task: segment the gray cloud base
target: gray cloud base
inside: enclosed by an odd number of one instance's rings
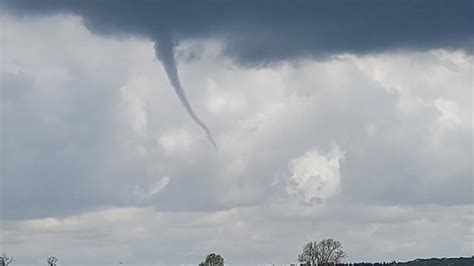
[[[6,0],[3,5],[12,10],[21,14],[48,14],[58,12],[75,13],[83,17],[89,29],[103,34],[142,35],[157,40],[171,36],[175,42],[193,39],[217,38],[225,43],[225,52],[239,62],[247,65],[258,66],[280,61],[306,57],[321,58],[336,53],[365,53],[378,52],[396,49],[420,50],[434,48],[463,49],[472,53],[473,41],[473,31],[472,18],[473,2],[468,0],[450,2],[441,0],[431,1],[299,1],[174,1],[122,1],[113,3],[106,1],[62,1]]]

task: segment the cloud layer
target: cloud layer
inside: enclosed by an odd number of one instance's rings
[[[65,263],[114,264],[119,260],[144,264],[197,263],[206,252],[219,252],[231,263],[292,262],[304,242],[330,236],[342,240],[352,260],[409,259],[416,257],[472,255],[472,187],[472,56],[463,49],[434,49],[419,51],[394,51],[368,54],[338,53],[316,62],[313,57],[296,60],[305,55],[304,49],[290,56],[265,57],[265,52],[257,61],[290,58],[294,60],[260,68],[248,68],[235,63],[235,54],[229,53],[230,42],[217,38],[206,39],[182,38],[175,51],[184,84],[194,84],[189,93],[195,108],[215,131],[215,137],[221,145],[217,154],[178,104],[160,64],[155,58],[153,43],[149,38],[96,34],[92,17],[83,18],[66,14],[22,17],[2,11],[3,25],[1,87],[2,142],[2,182],[1,186],[2,248],[17,258],[19,264],[35,264],[53,252]],[[256,63],[239,52],[239,61]]]
[[[297,1],[291,3],[284,1],[260,1],[256,3],[249,1],[162,1],[151,4],[147,1],[120,2],[112,5],[106,2],[49,0],[45,1],[23,0],[7,0],[2,3],[7,8],[21,14],[51,14],[62,12],[80,15],[90,30],[106,34],[143,36],[159,42],[170,38],[177,43],[190,40],[219,39],[224,45],[224,52],[241,63],[249,65],[265,65],[269,63],[296,58],[323,57],[337,53],[367,53],[398,49],[417,50],[435,48],[464,49],[472,52],[473,33],[471,15],[472,1],[460,0],[453,4],[441,0],[382,2],[374,0],[360,2],[334,1],[323,2]]]

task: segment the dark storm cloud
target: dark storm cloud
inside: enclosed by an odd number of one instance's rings
[[[184,40],[208,38],[216,38],[224,42],[224,53],[244,65],[259,66],[283,60],[306,57],[320,58],[339,53],[362,53],[379,52],[391,49],[408,49],[453,48],[471,50],[473,33],[470,17],[473,1],[459,1],[454,4],[443,1],[399,1],[388,2],[372,1],[356,2],[342,1],[320,2],[298,1],[289,3],[285,1],[163,1],[159,2],[139,1],[116,2],[104,1],[41,1],[23,0],[17,1],[7,0],[4,4],[13,10],[24,14],[75,13],[84,18],[84,23],[91,31],[106,34],[137,35],[149,38],[155,42],[157,54],[179,99],[192,119],[204,130],[213,146],[217,147],[213,139],[210,129],[194,111],[182,88],[174,58],[174,45]]]
[[[128,34],[148,37],[156,41],[170,34],[175,42],[185,40],[207,38],[217,38],[224,42],[225,53],[241,63],[251,65],[263,65],[277,61],[309,56],[318,58],[341,52],[358,53],[366,53],[383,51],[391,49],[414,49],[447,48],[472,50],[473,33],[471,16],[474,1],[464,0],[452,2],[446,1],[294,1],[160,1],[153,2],[147,1],[58,1],[8,0],[3,2],[6,7],[21,14],[47,14],[59,12],[74,13],[83,17],[88,28],[96,32],[115,34]]]

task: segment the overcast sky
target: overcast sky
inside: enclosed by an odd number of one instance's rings
[[[329,2],[245,1],[59,1],[5,0],[0,3],[1,109],[1,220],[0,249],[17,258],[15,264],[45,264],[46,256],[57,255],[60,265],[152,264],[200,263],[209,252],[219,253],[231,264],[294,262],[304,243],[330,236],[343,242],[349,261],[406,260],[422,257],[467,256],[474,255],[473,140],[473,48],[472,1],[333,1]],[[192,119],[175,92],[177,77],[196,116],[210,129],[218,148],[213,148],[204,130]]]

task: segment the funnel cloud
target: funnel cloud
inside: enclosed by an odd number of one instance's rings
[[[182,104],[185,108],[187,112],[196,123],[205,131],[210,142],[214,147],[216,149],[218,149],[211,132],[207,125],[197,116],[192,107],[186,96],[185,92],[182,86],[179,78],[174,55],[174,48],[173,43],[170,38],[165,37],[155,41],[154,47],[157,58],[161,60],[163,66],[170,82],[175,91],[175,92]]]

